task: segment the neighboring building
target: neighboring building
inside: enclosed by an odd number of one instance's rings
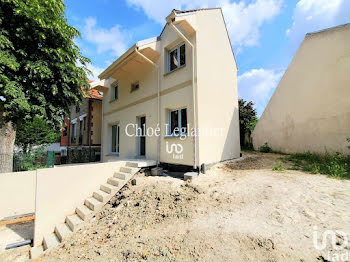
[[[103,161],[112,161],[122,158],[145,158],[164,163],[190,166],[196,169],[202,165],[239,157],[240,153],[236,63],[221,8],[184,11],[173,10],[166,20],[166,24],[160,36],[138,42],[115,61],[99,76],[101,80],[92,85],[104,92],[103,107],[103,128],[102,155]],[[141,126],[141,131],[147,130],[148,134],[135,137],[135,125]],[[194,137],[194,129],[203,133]],[[160,129],[160,136],[151,133],[157,132],[157,125]]]
[[[308,33],[285,73],[253,132],[253,140],[254,148],[257,149],[266,142],[274,150],[288,153],[303,152],[307,151],[320,153],[331,152],[338,152],[349,154],[349,145],[346,140],[350,135],[350,25],[348,24],[313,33]]]
[[[100,160],[101,142],[102,107],[102,102],[103,96],[101,92],[95,89],[90,89],[84,94],[84,98],[82,103],[75,106],[71,107],[69,119],[64,119],[63,128],[61,132],[61,146],[66,148],[60,153],[63,158],[63,162],[79,162],[96,161]],[[69,158],[65,161],[64,157],[68,157]]]

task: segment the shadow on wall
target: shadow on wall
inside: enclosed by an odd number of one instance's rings
[[[6,225],[7,228],[11,230],[14,234],[18,235],[18,237],[23,239],[26,240],[32,240],[34,237],[34,221],[26,221],[28,222],[23,222],[19,223]]]

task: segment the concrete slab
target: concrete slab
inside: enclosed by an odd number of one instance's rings
[[[184,174],[184,179],[185,181],[190,180],[192,180],[198,176],[198,173],[194,172],[188,172]]]

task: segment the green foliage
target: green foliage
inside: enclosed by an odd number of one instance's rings
[[[276,164],[275,162],[272,168],[273,171],[282,172],[286,169],[283,168],[282,162],[280,161],[279,160]]]
[[[15,143],[16,145],[21,147],[23,150],[25,152],[32,147],[38,145],[44,145],[53,143],[58,141],[60,137],[60,133],[56,130],[52,128],[49,124],[48,125],[42,117],[35,116],[32,121],[25,122],[18,126]]]
[[[258,120],[257,117],[257,113],[255,109],[254,108],[254,104],[252,101],[248,102],[242,99],[239,99],[239,117],[240,131],[240,135],[241,145],[245,147],[244,135],[248,132],[249,136],[254,129],[256,125]],[[251,145],[247,145],[248,147]]]
[[[265,142],[259,149],[260,152],[267,153],[271,153],[272,151],[271,147],[269,146],[267,142]]]
[[[5,122],[12,121],[15,125],[27,121],[33,121],[34,115],[39,115],[49,124],[53,127],[61,127],[62,117],[68,115],[70,106],[80,101],[83,97],[80,87],[88,88],[86,73],[89,72],[86,66],[89,60],[82,55],[78,47],[74,42],[74,38],[80,36],[79,32],[74,28],[68,25],[64,12],[65,7],[62,0],[52,0],[48,1],[36,0],[0,0],[0,96],[4,97],[5,101],[0,101],[0,109],[5,112]]]
[[[39,147],[34,149],[29,152],[21,152],[14,155],[14,171],[24,171],[35,170],[41,168],[45,168],[46,166],[45,160],[46,154],[43,150],[43,147]]]
[[[327,175],[334,178],[342,179],[346,178],[350,178],[350,156],[345,156],[340,153],[330,154],[328,153],[324,155],[311,153],[310,152],[306,153],[300,153],[292,155],[287,159],[293,163],[295,168],[305,171],[313,173],[318,173]]]

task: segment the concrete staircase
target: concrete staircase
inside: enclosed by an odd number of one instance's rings
[[[46,251],[59,245],[64,239],[82,226],[84,222],[90,219],[131,179],[133,175],[139,171],[144,165],[135,161],[130,161],[125,163],[125,167],[120,167],[119,171],[115,172],[113,176],[108,179],[105,184],[101,184],[98,190],[93,192],[92,196],[85,199],[84,203],[85,204],[77,207],[74,214],[67,215],[64,223],[56,225],[53,232],[50,234],[45,236],[43,240],[42,245],[31,248],[30,253],[31,259],[36,258],[43,254]]]

